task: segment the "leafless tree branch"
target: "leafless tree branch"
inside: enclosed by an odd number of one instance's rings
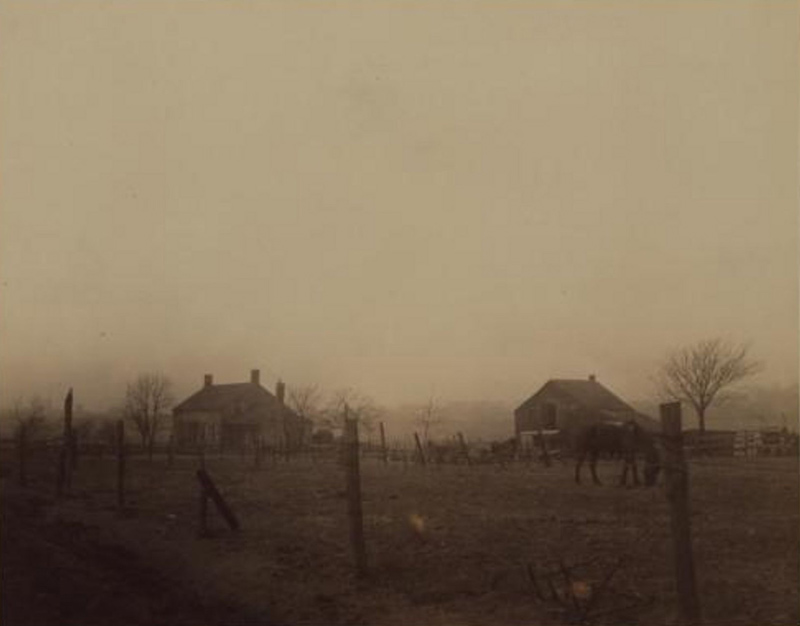
[[[173,404],[172,383],[164,374],[151,373],[149,374],[140,374],[133,382],[128,384],[126,392],[124,408],[125,417],[134,424],[142,440],[142,445],[151,457],[158,430],[167,410]]]
[[[440,414],[440,410],[435,398],[431,396],[426,403],[419,408],[417,412],[417,416],[415,423],[421,428],[423,437],[423,442],[426,447],[429,443],[429,436],[433,430],[442,424],[443,420]]]
[[[360,425],[368,434],[372,433],[383,411],[372,398],[352,388],[342,388],[333,393],[327,407],[324,412],[327,421],[336,427],[342,427],[345,406],[347,406],[349,416],[358,419]]]
[[[682,348],[668,355],[661,365],[658,378],[661,392],[668,398],[685,401],[693,406],[698,416],[700,430],[705,431],[705,413],[715,401],[719,401],[723,391],[760,371],[762,367],[760,362],[750,359],[748,355],[748,347],[744,344],[736,345],[718,338],[701,341],[693,345]]]
[[[309,385],[297,386],[290,387],[288,391],[288,403],[291,409],[299,416],[317,423],[321,417],[321,411],[322,393],[319,387],[313,383]]]

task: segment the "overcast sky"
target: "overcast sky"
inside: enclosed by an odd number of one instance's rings
[[[72,384],[81,404],[99,408],[118,400],[136,372],[163,371],[174,379],[179,396],[198,388],[206,371],[223,383],[243,380],[258,366],[265,381],[357,387],[385,403],[413,402],[433,394],[442,399],[492,399],[518,404],[550,377],[584,377],[591,373],[627,398],[648,394],[648,376],[666,349],[716,335],[751,343],[753,355],[765,361],[762,383],[788,384],[798,377],[798,2],[370,2],[7,2],[0,4],[0,391],[3,401],[36,392],[57,398]]]

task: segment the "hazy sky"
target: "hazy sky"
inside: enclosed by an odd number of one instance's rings
[[[715,335],[751,342],[753,354],[766,362],[763,383],[798,380],[798,2],[609,2],[45,2],[7,0],[0,5],[0,402],[34,392],[59,397],[72,384],[81,403],[98,408],[120,399],[126,381],[141,371],[163,371],[175,380],[179,396],[199,386],[206,371],[222,382],[245,380],[251,367],[261,367],[263,379],[358,387],[386,404],[426,398],[521,401],[550,377],[583,377],[592,372],[622,395],[638,399],[648,392],[648,375],[667,348]]]

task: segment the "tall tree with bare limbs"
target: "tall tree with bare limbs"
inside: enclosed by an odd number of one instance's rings
[[[47,415],[48,411],[47,406],[43,399],[39,395],[31,396],[26,402],[21,398],[17,398],[10,412],[10,417],[12,417],[16,423],[18,429],[25,429],[29,441],[39,437],[44,434],[47,429]]]
[[[346,405],[350,417],[358,419],[360,428],[369,436],[374,430],[376,424],[383,413],[383,409],[375,403],[371,397],[353,388],[349,387],[339,389],[333,392],[324,413],[328,423],[337,428],[341,428],[343,424],[344,410]]]
[[[295,413],[302,418],[310,420],[316,424],[319,422],[321,415],[322,392],[316,384],[290,386],[288,390],[288,404]]]
[[[437,402],[435,398],[431,396],[426,403],[417,409],[417,416],[414,423],[421,427],[423,438],[423,443],[427,446],[430,442],[430,436],[431,432],[440,426],[443,422]]]
[[[152,373],[140,374],[133,382],[128,384],[126,392],[124,408],[125,417],[134,424],[141,438],[143,448],[147,451],[148,455],[152,460],[153,449],[159,427],[173,401],[172,384],[169,378],[162,374]]]
[[[675,351],[667,356],[659,370],[659,386],[662,393],[671,399],[685,401],[693,406],[698,417],[700,431],[705,433],[705,418],[708,408],[714,403],[723,399],[725,390],[760,371],[762,364],[748,356],[748,347],[744,344],[736,344],[716,338],[701,341]]]

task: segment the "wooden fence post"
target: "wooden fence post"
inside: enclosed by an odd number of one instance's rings
[[[689,483],[688,478],[688,471],[683,452],[682,433],[681,406],[679,401],[660,405],[665,458],[664,463],[667,496],[670,506],[671,523],[674,545],[675,574],[681,614],[686,624],[696,623],[700,617],[700,607],[696,589],[695,573],[692,548],[690,517],[688,498]]]
[[[203,427],[197,446],[198,460],[199,467],[204,470],[206,466],[205,453],[205,427]]]
[[[79,455],[79,437],[77,431],[73,428],[70,435],[70,447],[71,471],[75,471],[78,467]]]
[[[367,562],[364,536],[359,458],[358,425],[357,420],[345,417],[346,447],[346,489],[348,505],[348,513],[350,521],[350,532],[351,544],[355,560],[357,576],[362,578],[366,575]]]
[[[382,456],[384,465],[388,465],[388,451],[386,445],[384,423],[380,421],[380,432],[381,444]]]
[[[418,433],[415,432],[414,435],[415,443],[419,462],[423,467],[426,466],[426,460],[424,452]]]
[[[541,457],[543,462],[546,467],[551,467],[551,461],[548,448],[546,439],[544,433],[541,428],[539,431],[539,439],[541,450]]]
[[[201,482],[199,488],[199,523],[198,534],[201,538],[207,536],[208,532],[207,516],[208,502],[208,495]],[[197,470],[199,472],[205,470]]]
[[[283,435],[284,453],[284,461],[289,463],[291,456],[291,452],[290,445],[291,439],[286,411],[285,412],[281,406],[282,416]]]
[[[125,437],[125,425],[123,420],[118,420],[116,431],[117,463],[117,501],[118,509],[123,510],[125,503],[125,466],[126,462]]]
[[[27,486],[26,462],[27,452],[27,429],[25,423],[19,424],[18,441],[19,479],[19,485],[23,487]]]
[[[58,451],[57,472],[57,496],[59,497],[63,495],[65,490],[67,467],[67,458],[66,460],[67,450],[65,445],[61,445]]]
[[[261,437],[257,435],[254,439],[254,466],[257,470],[261,465],[261,451],[262,453]]]
[[[65,487],[68,491],[71,484],[71,475],[73,467],[73,429],[72,425],[73,407],[73,389],[70,388],[65,398],[64,405],[64,430],[62,446],[63,452],[63,460],[59,459],[59,493],[60,495]]]
[[[457,435],[460,448],[467,465],[470,466],[472,464],[468,449],[466,445],[464,437],[462,433],[459,431]]]

